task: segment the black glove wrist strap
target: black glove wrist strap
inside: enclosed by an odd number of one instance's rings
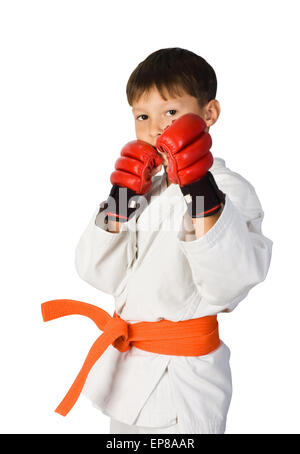
[[[219,189],[211,172],[208,171],[202,178],[194,182],[180,188],[184,196],[190,216],[193,218],[204,217],[210,216],[216,214],[220,209],[223,203],[225,203],[225,194]]]
[[[108,220],[123,222],[127,222],[139,206],[137,199],[141,196],[131,189],[114,184],[106,201],[107,205],[106,210],[106,215]]]

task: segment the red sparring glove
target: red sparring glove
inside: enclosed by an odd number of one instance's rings
[[[158,150],[167,154],[168,162],[168,177],[171,182],[183,186],[193,182],[204,176],[212,165],[213,161],[213,157],[210,151],[212,143],[211,136],[205,131],[206,125],[205,121],[199,116],[190,112],[173,121],[171,125],[166,128],[161,136],[157,139],[156,146]]]
[[[161,164],[163,163],[163,159],[157,152],[153,146],[141,140],[135,140],[126,144],[121,151],[121,155],[117,160],[115,164],[115,169],[110,176],[110,180],[113,185],[110,194],[110,206],[108,206],[106,213],[109,220],[114,220],[122,222],[127,222],[131,214],[135,212],[137,205],[136,201],[139,195],[147,193],[150,189],[152,184],[152,171]]]
[[[213,176],[209,170],[213,163],[213,157],[210,151],[212,143],[211,136],[205,131],[206,125],[205,121],[199,116],[193,113],[188,113],[173,121],[171,125],[166,128],[163,133],[156,141],[156,148],[161,152],[166,153],[168,161],[168,166],[167,171],[169,180],[173,183],[179,184],[188,206],[188,211],[193,218],[200,217],[209,216],[216,213],[221,207],[221,202],[225,203],[225,195],[221,192],[217,186]]]
[[[154,168],[159,166],[163,161],[162,157],[157,152],[153,146],[141,140],[135,140],[126,144],[121,151],[121,157],[118,158],[115,164],[115,170],[111,175],[110,180],[112,184],[116,184],[120,186],[130,188],[138,194],[146,194],[150,189],[152,184],[151,177],[151,173]]]

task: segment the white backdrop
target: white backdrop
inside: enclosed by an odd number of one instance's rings
[[[0,429],[2,433],[109,433],[109,418],[96,410],[83,396],[65,419],[53,411],[73,381],[89,349],[99,332],[91,320],[76,316],[43,323],[39,306],[43,301],[59,298],[77,299],[98,305],[113,314],[113,298],[95,289],[80,279],[73,264],[75,247],[96,206],[108,196],[111,186],[109,178],[124,143],[135,138],[133,116],[126,100],[125,87],[130,74],[137,65],[153,51],[166,47],[182,47],[200,54],[214,67],[218,80],[218,98],[222,110],[218,122],[210,130],[213,141],[212,155],[224,158],[227,166],[245,177],[254,185],[266,213],[262,232],[274,241],[272,262],[267,280],[250,291],[249,295],[232,313],[219,315],[221,337],[231,350],[231,363],[233,378],[233,397],[228,416],[227,433],[300,433],[299,408],[299,271],[299,196],[297,179],[299,175],[299,64],[298,1],[234,1],[170,0],[145,2],[137,1],[85,1],[48,0],[25,1],[1,0],[0,7],[1,214],[1,344]]]

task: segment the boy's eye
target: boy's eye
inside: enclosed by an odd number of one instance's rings
[[[171,109],[166,113],[171,112],[172,112],[171,115],[171,116],[175,115],[177,111],[172,109]]]
[[[137,119],[138,121],[140,117],[147,117],[142,119],[144,120],[148,118],[148,116],[147,115],[143,114],[142,114],[138,116]]]

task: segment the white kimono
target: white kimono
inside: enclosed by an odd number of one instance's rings
[[[167,185],[166,173],[152,177],[153,183],[142,212],[123,224],[119,233],[110,233],[104,221],[104,209],[98,206],[80,240],[76,250],[76,268],[81,278],[98,289],[114,296],[116,312],[129,323],[164,319],[178,321],[231,311],[245,298],[251,288],[265,279],[270,265],[273,242],[262,234],[261,227],[264,213],[253,186],[239,174],[227,168],[223,159],[215,158],[211,171],[219,188],[227,195],[220,217],[215,224],[205,235],[198,239],[191,232],[192,222],[187,212],[187,207],[179,186],[175,184]],[[232,389],[229,360],[230,350],[222,341],[220,346],[210,354],[197,357],[172,356],[147,352],[134,347],[123,354],[110,345],[89,373],[83,392],[102,413],[126,424],[157,428],[179,423],[180,433],[193,434],[224,433]]]

